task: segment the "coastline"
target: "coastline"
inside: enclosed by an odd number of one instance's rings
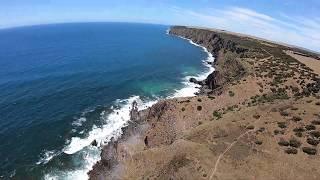
[[[81,138],[77,136],[71,138],[61,152],[57,151],[46,151],[37,163],[39,165],[48,163],[51,159],[60,154],[64,153],[70,155],[78,153],[79,152],[86,157],[84,169],[73,171],[65,172],[63,176],[76,178],[79,179],[85,179],[84,174],[87,174],[88,171],[92,170],[92,166],[98,162],[101,158],[100,154],[101,152],[100,148],[102,148],[112,140],[120,139],[124,136],[124,132],[127,126],[130,126],[130,112],[131,106],[133,102],[138,102],[139,110],[143,110],[149,108],[153,105],[157,103],[161,99],[151,100],[143,100],[138,96],[132,96],[127,99],[119,100],[120,107],[117,109],[113,109],[113,113],[104,115],[106,120],[111,121],[110,124],[103,125],[102,127],[98,127],[94,126],[86,138]],[[199,90],[200,86],[198,84],[192,83],[188,80],[191,78],[203,78],[213,71],[213,69],[211,65],[207,63],[212,56],[206,49],[206,48],[196,44],[197,47],[201,47],[201,52],[202,50],[208,55],[205,59],[201,59],[203,65],[205,66],[203,70],[194,76],[187,76],[182,79],[183,88],[172,91],[175,91],[164,99],[187,97],[195,96],[195,95]],[[59,174],[51,173],[47,173],[44,178],[46,179],[59,178]],[[81,124],[87,120],[81,117],[72,123],[74,124]],[[193,45],[196,45],[191,40],[187,40]],[[84,149],[85,153],[80,152]],[[97,156],[97,152],[99,153]]]
[[[165,99],[140,112],[134,102],[130,112],[131,120],[128,126],[123,128],[123,136],[103,147],[100,160],[89,173],[90,179],[178,179],[187,177],[191,179],[231,179],[235,177],[246,179],[254,177],[261,179],[291,179],[299,176],[299,179],[316,179],[320,177],[320,171],[311,176],[308,169],[317,167],[318,156],[314,156],[317,152],[318,147],[310,147],[310,138],[316,138],[312,134],[316,132],[316,128],[297,133],[297,128],[311,126],[313,122],[309,119],[320,117],[317,111],[320,97],[320,82],[319,75],[314,73],[307,67],[292,57],[285,55],[284,50],[291,49],[284,46],[270,47],[258,41],[213,31],[179,26],[174,26],[169,33],[173,35],[179,35],[193,42],[206,47],[215,57],[215,61],[210,65],[215,66],[216,70],[208,75],[204,80],[198,79],[191,80],[200,86],[200,93],[194,97]],[[281,145],[283,141],[296,142],[300,145],[293,145],[289,148]],[[297,76],[292,75],[291,71],[296,72]],[[288,163],[288,166],[283,166],[283,162]],[[271,173],[279,169],[279,173]],[[307,157],[309,162],[303,162]],[[273,77],[279,81],[274,82]]]
[[[150,109],[153,105],[157,104],[161,104],[163,102],[174,99],[193,97],[199,95],[200,90],[201,92],[202,85],[189,81],[193,78],[199,81],[205,81],[209,76],[211,74],[215,71],[214,65],[215,59],[214,55],[210,52],[208,50],[206,47],[201,45],[194,42],[190,39],[181,36],[170,34],[169,28],[166,33],[166,34],[170,36],[175,36],[182,39],[187,41],[194,46],[199,47],[208,55],[206,59],[202,60],[203,64],[208,70],[200,73],[195,76],[186,76],[182,83],[186,85],[182,89],[176,90],[176,92],[166,98],[155,101],[146,106],[145,104],[140,104],[143,102],[137,103],[145,108],[139,108],[134,105],[136,101],[134,101],[127,105],[132,105],[130,112],[130,120],[119,129],[118,136],[113,136],[107,141],[108,143],[102,146],[102,151],[100,157],[103,157],[104,150],[110,153],[110,149],[115,148],[119,142],[125,141],[131,136],[137,136],[137,131],[142,131],[139,126],[146,125],[141,121],[148,118],[145,111],[149,111],[148,114],[150,114]],[[94,171],[103,171],[100,166],[106,166],[110,168],[114,165],[103,161],[103,158],[100,160],[94,164],[92,169],[90,169],[88,173],[91,180],[92,176],[96,176]],[[116,164],[114,159],[112,159],[116,157],[108,157],[110,162],[112,162]],[[111,152],[112,156],[116,156],[115,152]],[[139,132],[140,135],[143,132]],[[141,117],[140,113],[143,114]]]
[[[186,86],[181,89],[177,90],[175,90],[176,92],[164,99],[155,101],[153,103],[149,103],[149,105],[141,104],[139,104],[146,108],[139,108],[136,110],[142,111],[146,110],[150,108],[155,104],[169,99],[179,98],[183,98],[196,96],[196,94],[200,92],[201,85],[191,82],[190,83],[190,78],[194,78],[198,79],[202,81],[206,79],[209,75],[213,73],[215,69],[214,68],[213,66],[214,58],[213,56],[205,47],[195,43],[190,39],[185,38],[181,36],[176,36],[182,39],[186,40],[191,44],[195,46],[200,47],[204,50],[203,51],[207,53],[208,57],[204,60],[202,60],[205,67],[209,68],[207,71],[199,73],[198,75],[194,76],[186,76],[183,81],[183,82]],[[143,125],[138,123],[144,118],[137,119],[137,117],[132,117],[134,113],[138,113],[137,111],[135,112],[131,111],[136,108],[132,106],[131,108],[130,115],[130,120],[120,128],[120,132],[121,132],[118,136],[114,136],[110,139],[106,145],[102,145],[102,149],[107,149],[114,146],[119,142],[124,141],[131,136],[137,132],[131,132],[137,130],[132,130],[139,128],[138,125],[142,126]],[[91,174],[94,168],[94,167],[99,165],[98,161],[88,173],[89,174]],[[172,36],[172,35],[167,32],[168,35]],[[133,102],[128,104],[129,105],[133,104]],[[100,153],[103,154],[103,152]],[[102,164],[101,161],[100,164]]]

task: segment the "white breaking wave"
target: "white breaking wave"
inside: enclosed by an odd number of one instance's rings
[[[36,164],[38,165],[41,164],[45,164],[51,160],[51,159],[61,153],[57,152],[58,151],[45,151],[40,159]]]
[[[152,101],[144,102],[141,100],[139,96],[133,96],[128,99],[116,101],[120,104],[120,108],[113,108],[113,112],[109,114],[104,111],[101,114],[101,118],[104,122],[104,125],[101,127],[93,126],[92,130],[88,134],[88,136],[84,138],[76,137],[72,137],[69,144],[63,150],[64,153],[71,155],[81,151],[85,149],[86,153],[80,153],[85,155],[79,160],[84,160],[82,167],[78,169],[71,171],[63,171],[52,172],[46,175],[44,179],[52,180],[59,179],[64,179],[68,180],[75,179],[79,180],[84,179],[88,179],[87,173],[91,170],[94,164],[101,159],[100,154],[100,148],[107,143],[113,138],[118,139],[122,134],[121,128],[126,126],[130,119],[130,112],[132,104],[135,100],[138,104],[138,109],[142,110],[150,107],[157,102],[156,100]],[[96,139],[99,148],[91,146],[91,143]],[[52,158],[51,157],[48,161]]]
[[[73,122],[72,125],[75,126],[82,126],[83,122],[87,121],[86,120],[86,118],[84,117],[80,117],[80,118]]]
[[[87,174],[87,172],[91,170],[93,166],[100,158],[100,150],[96,147],[92,146],[88,146],[85,151],[85,153],[82,153],[80,154],[81,158],[76,158],[75,161],[81,161],[82,165],[82,167],[74,170],[57,171],[49,172],[51,173],[45,175],[44,178],[44,179],[49,180],[86,180],[89,178]],[[80,162],[75,162],[78,163]]]
[[[136,101],[138,104],[138,109],[142,110],[147,108],[158,102],[158,100],[143,102],[139,96],[133,96],[128,99],[116,101],[121,104],[120,108],[110,107],[114,111],[109,114],[105,111],[101,113],[101,118],[104,122],[104,125],[101,127],[93,126],[87,137],[83,138],[77,137],[72,137],[71,140],[67,140],[68,144],[63,150],[64,153],[69,154],[74,154],[81,151],[85,149],[85,153],[82,153],[83,164],[81,168],[76,170],[68,171],[58,171],[49,173],[45,175],[44,179],[53,180],[58,180],[62,179],[71,180],[84,180],[88,179],[87,173],[91,170],[94,164],[101,159],[100,154],[102,146],[106,144],[113,138],[118,139],[122,134],[121,128],[126,126],[130,119],[130,110],[133,102]],[[189,78],[195,78],[200,81],[205,79],[210,74],[215,70],[208,62],[214,62],[214,57],[206,48],[195,43],[191,40],[183,37],[179,37],[188,40],[192,44],[196,46],[201,47],[208,55],[207,59],[203,60],[203,64],[207,67],[205,71],[195,76],[186,76],[183,80],[184,88],[175,91],[173,95],[167,98],[184,97],[188,97],[195,96],[195,93],[199,92],[200,85],[193,83],[189,82]],[[38,161],[41,163],[46,163],[52,159],[58,153],[49,151],[51,152],[46,153],[42,161]],[[82,126],[82,123],[87,120],[84,118],[80,118],[72,123],[75,126]],[[90,146],[90,145],[95,139],[98,143],[98,147]],[[169,35],[169,29],[165,32]]]
[[[166,33],[168,36],[170,32],[170,28],[169,27],[166,31]]]
[[[183,83],[185,86],[185,87],[179,90],[175,90],[177,91],[171,96],[168,98],[185,97],[191,97],[197,95],[195,94],[199,92],[201,86],[197,84],[190,82],[190,78],[194,78],[200,81],[204,80],[215,70],[213,66],[210,64],[208,63],[213,63],[215,59],[214,58],[212,54],[204,47],[198,44],[197,44],[191,40],[181,36],[177,36],[183,39],[188,40],[191,44],[202,48],[204,52],[208,53],[208,57],[204,60],[203,61],[204,66],[206,66],[206,70],[203,72],[202,72],[195,76],[187,76],[183,79]]]
[[[72,137],[69,145],[64,148],[63,152],[67,154],[73,154],[79,151],[85,147],[88,146],[95,140],[97,141],[99,145],[103,145],[109,141],[112,137],[118,137],[122,134],[121,129],[123,127],[127,124],[130,119],[130,111],[133,101],[137,101],[140,106],[139,109],[144,109],[156,103],[156,101],[151,101],[144,104],[138,96],[134,96],[129,99],[118,101],[125,104],[120,108],[114,110],[111,114],[107,114],[104,110],[101,114],[101,117],[105,124],[101,127],[93,126],[92,130],[91,130],[86,138]]]

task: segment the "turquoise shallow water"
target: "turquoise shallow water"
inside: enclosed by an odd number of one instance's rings
[[[9,177],[16,179],[86,179],[86,173],[99,157],[99,148],[90,146],[91,141],[95,139],[100,140],[99,145],[113,136],[119,135],[119,128],[126,124],[130,103],[135,100],[141,104],[142,108],[153,103],[158,99],[173,96],[181,89],[186,87],[186,76],[194,76],[207,70],[202,61],[208,56],[201,48],[193,45],[182,39],[166,34],[167,26],[142,24],[112,23],[78,23],[76,24],[62,24],[34,26],[0,30],[0,157],[0,174],[2,178]]]

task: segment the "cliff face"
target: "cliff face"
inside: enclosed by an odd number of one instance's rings
[[[236,43],[231,40],[224,39],[222,36],[217,33],[212,31],[201,29],[190,28],[181,26],[175,26],[170,29],[170,34],[182,37],[189,39],[198,44],[206,48],[215,57],[215,61],[212,65],[216,66],[216,71],[209,75],[204,82],[197,82],[203,86],[201,89],[201,93],[212,93],[212,91],[220,87],[224,84],[231,81],[234,78],[238,78],[243,75],[245,70],[241,63],[237,60],[237,56],[239,56],[248,50],[240,47]]]
[[[272,44],[266,44],[255,39],[212,31],[182,27],[173,27],[169,34],[185,37],[207,48],[216,58],[215,64],[216,71],[209,75],[206,80],[199,82],[195,79],[191,81],[204,85],[202,89],[203,95],[193,97],[169,99],[161,101],[146,110],[139,111],[133,102],[131,113],[131,120],[128,126],[123,128],[123,135],[116,141],[112,141],[102,148],[101,159],[89,173],[90,179],[94,180],[117,179],[233,179],[237,177],[241,179],[320,179],[319,161],[320,121],[319,108],[320,104],[319,75],[315,73],[310,68],[283,53],[288,48]],[[210,96],[204,93],[213,93]]]
[[[128,126],[122,128],[123,135],[117,140],[113,139],[106,145],[102,148],[101,155],[101,160],[96,163],[93,168],[88,174],[90,180],[120,179],[118,170],[121,171],[121,163],[126,160],[130,158],[130,152],[138,150],[131,147],[142,145],[150,148],[156,146],[160,144],[168,144],[168,139],[173,138],[172,134],[168,133],[164,133],[161,135],[150,134],[154,132],[147,129],[153,128],[153,124],[158,121],[169,108],[172,108],[167,101],[161,101],[154,105],[150,108],[143,110],[138,110],[136,101],[133,104],[130,113],[130,121]],[[165,124],[167,129],[171,124]]]

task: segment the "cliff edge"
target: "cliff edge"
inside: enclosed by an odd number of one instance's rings
[[[320,65],[318,60],[304,51],[301,58],[301,50],[256,39],[214,30],[178,26],[171,28],[170,34],[187,38],[207,48],[216,58],[214,64],[216,71],[209,75],[204,82],[196,82],[202,85],[200,94],[195,97],[170,99],[161,101],[146,110],[139,111],[134,103],[131,113],[131,123],[124,129],[124,135],[119,139],[110,143],[103,148],[101,155],[102,159],[93,168],[89,173],[90,179],[214,179],[320,179],[320,171],[318,167],[320,160],[319,152],[320,134],[320,78],[314,65]],[[306,55],[311,59],[312,63],[303,63]]]

